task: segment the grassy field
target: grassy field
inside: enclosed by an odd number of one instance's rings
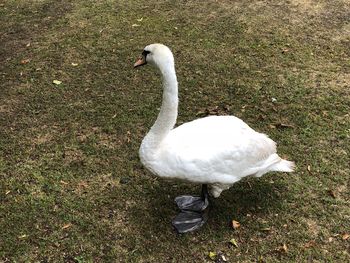
[[[219,257],[210,260],[208,252],[222,253],[229,262],[350,262],[350,257],[350,29],[350,3],[346,0],[308,0],[286,1],[279,0],[215,1],[127,1],[7,0],[0,3],[0,262],[223,262]],[[199,186],[159,180],[143,168],[138,159],[138,148],[142,139],[155,120],[161,101],[160,75],[150,66],[135,71],[132,66],[144,47],[154,41],[170,45],[175,55],[180,93],[179,124],[209,113],[232,114],[244,119],[254,129],[269,134],[278,144],[279,153],[298,165],[294,174],[271,173],[259,179],[253,178],[239,182],[215,201],[207,224],[199,231],[184,235],[176,235],[169,222],[178,212],[172,199],[179,194],[199,192]],[[241,227],[235,230],[230,225],[231,220],[240,221]],[[237,248],[228,242],[233,238],[237,241]]]

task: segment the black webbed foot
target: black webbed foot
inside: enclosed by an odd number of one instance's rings
[[[208,216],[208,214],[204,212],[197,212],[193,211],[183,210],[173,219],[172,223],[178,233],[184,233],[193,231],[203,226],[207,220]]]
[[[208,205],[208,200],[203,200],[201,197],[197,196],[182,195],[175,198],[175,201],[180,210],[186,210],[191,211],[200,212],[206,209]]]
[[[201,196],[192,196],[186,195],[180,196],[175,198],[175,201],[181,211],[173,220],[172,223],[178,233],[183,233],[193,231],[199,228],[204,225],[207,220],[208,216],[207,210],[209,203],[207,185],[202,185],[202,192]]]

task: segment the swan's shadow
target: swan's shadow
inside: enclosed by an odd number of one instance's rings
[[[239,220],[248,216],[255,216],[262,217],[266,214],[275,213],[282,207],[281,202],[285,199],[288,192],[284,184],[276,182],[270,182],[269,179],[277,175],[271,175],[267,178],[261,179],[252,178],[245,179],[235,184],[231,189],[224,191],[220,197],[216,199],[211,199],[209,219],[205,226],[197,232],[206,231],[215,231],[227,229],[232,219]],[[175,197],[183,194],[200,195],[200,186],[177,182],[171,182],[160,179],[155,179],[152,187],[146,186],[143,193],[143,202],[137,203],[129,213],[129,220],[132,225],[141,232],[145,232],[162,235],[165,233],[170,234],[175,232],[171,225],[171,221],[179,211],[174,202]],[[140,218],[146,218],[148,219],[140,224]]]

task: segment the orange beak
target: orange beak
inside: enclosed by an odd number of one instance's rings
[[[148,64],[147,63],[147,62],[143,56],[141,57],[135,62],[134,67],[134,68]]]

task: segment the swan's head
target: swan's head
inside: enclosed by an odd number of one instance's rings
[[[143,49],[142,55],[136,62],[134,65],[134,68],[148,64],[148,63],[157,67],[160,68],[174,65],[174,60],[173,55],[169,48],[166,46],[162,44],[150,44]]]

